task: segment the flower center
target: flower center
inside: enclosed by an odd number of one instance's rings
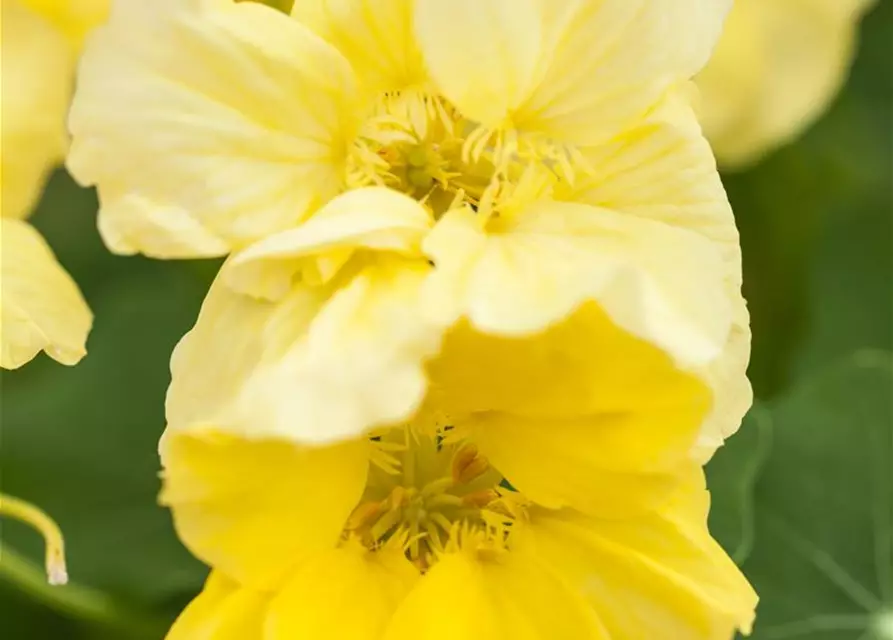
[[[485,546],[501,547],[512,519],[511,510],[506,503],[508,491],[500,486],[502,478],[472,444],[465,442],[451,442],[442,435],[431,436],[402,428],[395,428],[373,440],[377,448],[364,497],[349,519],[345,529],[345,535],[356,537],[372,550],[394,539],[402,543],[407,556],[422,572],[430,567],[440,554],[470,538]]]
[[[488,218],[550,193],[553,186],[559,182],[571,180],[579,159],[572,152],[549,141],[520,136],[517,132],[486,129],[465,118],[446,99],[415,90],[383,94],[355,141],[349,157],[346,184],[349,189],[373,185],[386,186],[408,194],[422,202],[438,217],[448,210],[467,204]]]

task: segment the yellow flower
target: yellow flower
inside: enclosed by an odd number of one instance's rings
[[[347,376],[335,371],[322,348],[307,354],[349,398],[365,398],[363,407],[343,408],[342,419],[355,425],[334,433],[353,434],[373,423],[405,418],[424,391],[420,360],[446,329],[464,318],[477,332],[507,338],[538,334],[593,301],[623,330],[663,349],[678,363],[705,379],[717,397],[703,437],[706,455],[737,427],[750,396],[744,373],[749,345],[748,317],[740,292],[738,234],[708,146],[684,98],[687,81],[709,57],[729,2],[701,0],[661,3],[642,0],[494,0],[483,5],[473,0],[311,0],[295,3],[292,18],[262,5],[224,0],[123,0],[86,52],[71,120],[74,141],[68,168],[85,184],[97,184],[101,200],[99,227],[112,250],[171,258],[237,253],[226,279],[238,291],[273,299],[287,295],[293,277],[351,298],[354,306],[387,277],[409,283],[425,279],[422,326],[393,330],[383,317],[381,335],[355,323],[353,345],[377,367],[354,366]],[[384,406],[374,376],[392,366],[406,398],[401,412]],[[363,260],[380,251],[402,255],[404,274],[364,274]],[[437,265],[430,278],[419,277],[429,261]],[[324,410],[317,423],[338,423]]]
[[[84,355],[86,337],[92,323],[92,316],[75,284],[57,262],[49,247],[36,230],[23,220],[31,211],[49,173],[62,159],[67,144],[64,121],[70,95],[74,55],[59,32],[41,17],[14,0],[4,0],[2,15],[2,152],[0,156],[0,260],[3,268],[0,272],[2,319],[0,325],[0,366],[7,369],[20,367],[42,350],[63,364],[74,364]]]
[[[724,34],[710,63],[697,79],[702,94],[701,117],[706,132],[721,163],[730,167],[738,167],[754,162],[767,153],[797,137],[823,113],[844,82],[854,55],[859,20],[874,0],[738,0],[729,16]]]
[[[700,470],[689,469],[668,500],[629,519],[585,515],[570,509],[551,510],[532,504],[502,482],[502,476],[475,447],[443,430],[437,439],[399,429],[384,430],[375,438],[309,450],[284,440],[244,440],[215,432],[169,433],[162,446],[165,469],[164,501],[172,507],[178,531],[192,551],[214,568],[204,591],[185,610],[168,635],[168,640],[289,640],[295,638],[350,638],[356,640],[433,640],[461,638],[517,638],[551,640],[670,638],[677,640],[728,640],[736,629],[749,632],[757,596],[706,530],[707,497]],[[623,483],[604,483],[597,488],[599,502],[639,500]]]

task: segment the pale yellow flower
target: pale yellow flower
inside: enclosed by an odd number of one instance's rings
[[[308,449],[283,440],[245,440],[211,431],[168,434],[161,449],[165,465],[163,500],[171,506],[178,532],[193,552],[214,568],[205,589],[178,618],[167,640],[279,640],[330,638],[361,640],[452,640],[458,638],[523,638],[529,640],[632,640],[642,638],[671,638],[675,640],[729,640],[737,629],[749,632],[757,597],[733,563],[710,537],[705,524],[708,500],[700,470],[688,469],[668,498],[652,509],[638,504],[639,496],[623,483],[604,483],[595,488],[597,502],[625,501],[638,515],[623,519],[541,508],[500,483],[502,476],[473,446],[454,440],[447,429],[436,439],[398,429],[382,431],[375,439]]]
[[[623,330],[666,351],[677,364],[703,378],[717,396],[704,435],[709,450],[736,428],[750,397],[744,373],[748,349],[747,314],[741,297],[738,234],[709,150],[685,100],[687,80],[707,61],[729,2],[701,0],[678,2],[495,0],[483,6],[472,0],[307,1],[296,4],[292,18],[262,5],[224,0],[123,0],[87,49],[71,122],[75,140],[68,166],[83,183],[98,185],[101,200],[100,229],[112,250],[164,257],[212,256],[237,251],[224,279],[238,291],[275,300],[287,296],[294,279],[323,288],[308,296],[343,298],[317,322],[337,327],[313,334],[313,349],[282,342],[278,356],[305,373],[302,378],[345,401],[317,403],[305,393],[293,403],[309,426],[295,426],[295,436],[318,438],[352,435],[373,425],[407,419],[427,392],[422,363],[448,328],[464,321],[482,335],[506,338],[536,335],[592,302]],[[402,305],[422,297],[404,323],[345,316],[356,304]],[[404,256],[392,275],[382,275],[368,258],[382,252]],[[321,300],[294,317],[313,318]],[[286,411],[270,424],[296,424]],[[291,336],[297,345],[304,326],[299,318]]]
[[[74,51],[79,51],[88,33],[94,28],[106,20],[110,10],[111,0],[16,0],[22,4],[42,16],[64,35]]]
[[[727,22],[724,34],[710,63],[697,79],[702,95],[700,108],[702,123],[721,164],[734,168],[753,163],[769,152],[795,139],[823,114],[845,81],[854,55],[860,19],[874,0],[737,0]]]
[[[2,133],[0,160],[0,305],[0,367],[16,368],[26,363],[42,350],[63,364],[75,364],[84,355],[86,337],[92,323],[92,316],[74,282],[57,262],[49,247],[36,230],[23,220],[32,210],[50,171],[61,162],[67,143],[64,121],[72,84],[74,54],[59,31],[44,19],[15,0],[4,0],[2,8],[2,35],[0,41],[2,60],[2,84],[0,129]]]

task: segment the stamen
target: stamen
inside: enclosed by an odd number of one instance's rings
[[[486,458],[480,455],[476,446],[472,444],[466,444],[457,451],[452,462],[452,479],[455,484],[468,484],[486,472],[489,467],[489,464]]]
[[[64,540],[60,529],[53,519],[37,507],[27,502],[5,494],[0,494],[0,516],[8,516],[21,521],[39,531],[45,540],[45,566],[49,585],[65,585],[68,581],[64,550]]]

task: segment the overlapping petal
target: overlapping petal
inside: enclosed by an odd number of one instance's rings
[[[663,348],[683,365],[703,364],[718,356],[731,328],[731,309],[723,285],[723,265],[717,247],[695,233],[657,221],[648,220],[582,204],[540,201],[485,231],[470,210],[450,211],[428,237],[423,247],[438,267],[432,277],[431,300],[447,318],[465,314],[476,328],[488,333],[521,335],[537,332],[565,317],[586,301],[596,300],[619,326]]]
[[[65,117],[71,90],[72,56],[63,37],[50,23],[15,0],[4,1],[0,36],[3,50],[2,81],[2,118],[0,146],[0,214],[4,217],[23,218],[31,213],[49,172],[62,160],[67,144]]]
[[[479,557],[472,551],[458,551],[444,556],[409,595],[397,611],[391,624],[384,636],[384,640],[446,640],[456,638],[516,638],[526,640],[607,640],[611,638],[584,598],[558,575],[538,561],[520,557],[508,551],[491,559],[484,555]]]
[[[267,599],[264,593],[241,588],[239,584],[217,572],[212,572],[201,594],[194,599],[178,618],[166,636],[166,640],[252,640],[262,637],[262,631]]]
[[[296,224],[340,189],[348,143],[356,130],[356,84],[353,72],[342,54],[298,23],[260,4],[204,0],[142,2],[126,0],[116,5],[108,24],[96,31],[84,56],[70,123],[74,141],[67,165],[83,184],[98,184],[105,237],[114,250],[171,257],[217,255]],[[157,233],[134,233],[132,228],[147,229],[162,227]],[[190,223],[174,223],[173,215],[192,218]],[[170,235],[178,234],[177,246],[171,251]],[[126,222],[132,216],[141,217],[140,222]]]
[[[92,315],[76,284],[57,261],[50,248],[37,231],[25,221],[0,217],[0,278],[2,285],[0,292],[0,308],[2,312],[0,323],[0,365],[6,369],[18,368],[32,359],[42,350],[61,364],[75,365],[86,353],[85,343],[92,324]]]
[[[413,0],[304,0],[294,3],[292,15],[319,35],[335,45],[350,62],[361,79],[366,90],[375,92],[394,91],[424,85],[427,77],[422,58],[412,32]]]
[[[528,561],[536,560],[561,573],[569,583],[581,589],[607,629],[610,638],[621,639],[669,637],[682,640],[727,640],[738,630],[748,634],[753,620],[757,597],[739,570],[710,536],[706,526],[708,496],[703,487],[703,477],[699,469],[661,509],[637,519],[607,521],[586,518],[569,511],[550,512],[535,510],[528,525],[518,529],[512,553]]]
[[[392,545],[378,552],[371,552],[354,541],[343,546],[318,555],[306,563],[290,577],[288,582],[272,601],[265,626],[265,640],[292,640],[296,638],[349,638],[353,640],[380,640],[396,609],[421,577],[405,557],[399,545]]]
[[[197,557],[244,585],[260,589],[274,589],[301,560],[332,548],[339,539],[345,521],[362,494],[366,482],[369,452],[368,442],[359,440],[317,449],[302,447],[290,441],[267,439],[247,440],[218,431],[211,428],[167,431],[161,445],[164,485],[161,501],[172,508],[176,528],[182,540]]]

